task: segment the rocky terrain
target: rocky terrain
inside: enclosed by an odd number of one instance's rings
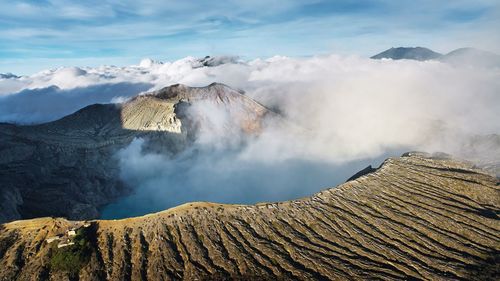
[[[377,170],[353,179],[335,188],[327,189],[308,198],[278,203],[266,203],[249,206],[202,203],[187,204],[162,212],[141,217],[109,221],[92,221],[88,230],[77,235],[79,244],[58,249],[55,242],[49,243],[46,238],[65,233],[71,228],[83,223],[57,218],[41,218],[7,223],[0,227],[0,280],[354,280],[378,279],[389,280],[497,280],[500,273],[500,188],[497,179],[471,165],[445,157],[434,157],[419,153],[408,153],[399,158],[388,159]],[[86,253],[70,265],[59,262],[63,250],[68,256]]]
[[[184,149],[194,138],[200,128],[210,126],[210,121],[204,114],[190,110],[200,103],[224,112],[227,116],[227,130],[240,130],[249,134],[258,132],[265,117],[269,112],[266,108],[236,91],[222,84],[215,83],[206,87],[194,88],[181,85],[174,85],[152,93],[138,96],[122,104],[97,104],[86,107],[57,121],[32,126],[0,123],[0,222],[44,216],[62,216],[74,219],[96,218],[98,214],[98,207],[110,202],[119,196],[127,193],[127,189],[119,179],[119,169],[115,155],[118,150],[126,146],[136,137],[148,138],[149,149],[161,149],[164,153],[174,154]]]

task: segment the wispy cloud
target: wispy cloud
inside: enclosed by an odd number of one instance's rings
[[[369,55],[393,45],[424,45],[444,51],[463,46],[473,46],[499,52],[500,38],[495,29],[500,23],[498,0],[438,2],[428,0],[412,1],[393,1],[381,0],[359,1],[344,0],[338,1],[315,0],[303,1],[278,1],[274,0],[242,1],[233,0],[217,1],[93,1],[46,0],[42,1],[0,1],[0,59],[8,61],[0,66],[0,72],[9,72],[14,66],[24,74],[35,71],[33,66],[20,67],[7,62],[15,60],[27,62],[32,59],[55,58],[75,59],[109,57],[109,63],[122,64],[129,62],[127,58],[150,56],[163,59],[174,59],[190,55],[234,53],[249,57],[271,56],[277,54],[299,56],[333,52],[345,52]],[[59,66],[56,60],[52,67]],[[20,48],[28,52],[19,52]]]

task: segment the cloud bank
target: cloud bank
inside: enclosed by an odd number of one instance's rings
[[[233,58],[217,60],[212,65],[204,64],[203,60],[190,57],[178,61],[162,63],[144,59],[139,65],[124,67],[106,66],[95,68],[62,68],[24,77],[0,79],[0,121],[32,122],[52,120],[89,103],[122,101],[135,94],[177,83],[203,87],[213,82],[225,83],[280,113],[287,121],[287,127],[270,123],[259,137],[249,139],[241,146],[232,145],[217,122],[226,122],[223,115],[212,111],[214,130],[206,130],[193,149],[173,158],[144,151],[143,140],[137,140],[119,153],[123,179],[137,190],[136,194],[104,209],[104,215],[110,217],[136,215],[163,209],[194,200],[241,203],[297,198],[341,182],[370,163],[378,164],[382,158],[408,150],[441,151],[470,158],[488,155],[490,159],[500,159],[498,145],[493,149],[469,149],[467,144],[474,135],[500,134],[499,114],[500,110],[500,69],[451,64],[433,61],[422,62],[410,61],[373,60],[350,56],[329,55],[304,58],[276,57],[246,61]]]

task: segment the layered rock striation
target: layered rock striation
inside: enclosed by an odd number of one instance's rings
[[[500,273],[500,189],[497,179],[470,165],[447,158],[438,158],[416,153],[407,153],[404,157],[387,159],[377,170],[358,177],[335,188],[327,189],[308,198],[278,203],[265,203],[254,205],[225,205],[209,203],[195,203],[183,205],[166,211],[141,217],[109,221],[92,221],[88,238],[91,248],[86,261],[73,273],[54,268],[53,258],[59,254],[55,245],[46,241],[48,237],[64,233],[70,228],[82,223],[56,218],[41,218],[4,224],[0,231],[0,280],[286,280],[361,280],[372,279],[395,280],[416,279],[439,280],[494,280]]]
[[[189,146],[200,129],[212,126],[209,112],[200,112],[194,109],[211,105],[211,109],[224,115],[224,129],[251,134],[258,133],[269,111],[261,105],[242,94],[222,84],[215,83],[205,87],[189,87],[182,85],[174,85],[155,92],[140,95],[122,104],[97,104],[86,107],[57,121],[36,125],[26,126],[4,123],[0,124],[0,222],[44,216],[62,216],[74,219],[96,218],[98,214],[98,207],[106,204],[129,191],[120,180],[118,161],[115,156],[116,152],[125,147],[136,137],[146,138],[151,149],[160,149],[167,154],[174,155]]]

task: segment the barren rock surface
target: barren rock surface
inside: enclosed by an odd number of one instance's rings
[[[138,96],[122,104],[97,104],[86,107],[57,121],[36,125],[28,126],[0,123],[0,222],[44,216],[62,216],[74,219],[96,218],[98,214],[97,208],[106,204],[128,192],[119,178],[119,169],[115,153],[120,149],[125,147],[136,137],[146,138],[151,149],[160,149],[165,153],[172,155],[184,149],[195,136],[199,127],[204,125],[207,117],[202,114],[193,114],[189,111],[191,107],[210,105],[215,109],[226,113],[228,130],[241,130],[247,133],[257,133],[265,117],[269,112],[266,108],[236,91],[222,84],[215,83],[206,87],[194,88],[181,85],[174,85],[155,92]]]
[[[7,223],[0,227],[0,280],[126,280],[364,280],[369,279],[398,280],[418,279],[439,280],[495,280],[500,275],[500,188],[495,178],[469,165],[446,158],[436,158],[416,153],[409,153],[403,157],[387,159],[379,169],[334,188],[328,189],[304,199],[278,203],[266,203],[249,206],[202,203],[187,204],[162,212],[141,217],[120,220],[92,222],[92,257],[75,276],[51,268],[50,261],[56,249],[44,239],[64,232],[77,222],[56,218],[42,218]]]

